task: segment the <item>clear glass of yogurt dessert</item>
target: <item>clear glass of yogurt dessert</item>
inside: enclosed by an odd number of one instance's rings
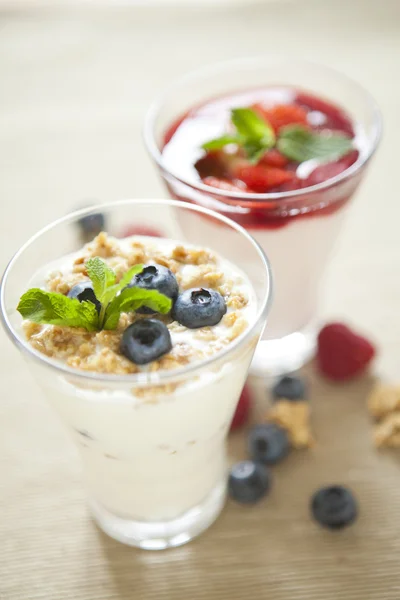
[[[268,254],[274,272],[275,299],[265,334],[257,349],[251,371],[258,374],[278,374],[299,368],[314,352],[317,327],[320,283],[329,257],[349,206],[349,202],[365,173],[367,165],[379,142],[381,126],[380,114],[374,101],[361,86],[336,71],[314,64],[270,58],[258,58],[233,61],[198,70],[172,84],[150,108],[145,123],[144,132],[146,145],[158,167],[172,197],[215,210],[231,218],[248,230]],[[225,231],[225,246],[229,252],[235,242],[230,233]],[[197,228],[201,229],[205,220],[200,216]]]
[[[261,248],[242,227],[224,217],[202,208],[174,201],[131,200],[98,206],[71,215],[53,223],[31,238],[14,257],[4,273],[1,288],[1,316],[7,333],[21,351],[50,402],[66,425],[81,455],[92,515],[103,531],[121,542],[149,549],[160,549],[185,543],[203,531],[216,519],[224,504],[226,481],[226,437],[256,346],[265,324],[271,299],[271,276],[268,262]],[[86,217],[103,214],[108,228],[82,247],[77,226]],[[234,252],[226,252],[224,236],[214,237],[216,226],[235,240]],[[160,237],[140,234],[118,237],[130,222],[140,232],[156,232]],[[200,216],[204,226],[196,229]]]

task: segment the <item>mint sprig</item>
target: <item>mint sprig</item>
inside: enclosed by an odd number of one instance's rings
[[[224,135],[219,138],[209,141],[201,146],[207,151],[213,151],[218,150],[229,144],[235,143],[239,146],[243,147],[250,162],[256,163],[266,151],[274,146],[276,140],[273,128],[252,109],[244,108],[236,108],[231,110],[231,120],[237,132],[231,135]]]
[[[207,151],[214,151],[219,150],[232,143],[236,144],[244,150],[247,158],[251,164],[256,164],[267,151],[275,147],[290,160],[300,162],[312,159],[318,159],[325,162],[338,159],[350,152],[353,146],[352,139],[343,134],[318,132],[310,130],[300,125],[285,126],[276,137],[272,127],[267,121],[250,108],[236,108],[231,110],[231,121],[236,131],[232,134],[227,134],[202,144],[202,148]]]
[[[115,329],[118,325],[119,319],[122,312],[133,312],[144,306],[162,314],[166,314],[171,310],[172,304],[171,299],[155,290],[147,290],[137,287],[126,287],[135,275],[143,270],[143,265],[139,264],[134,266],[127,271],[118,283],[116,283],[116,273],[100,258],[96,257],[87,261],[86,268],[93,285],[93,290],[100,305],[99,313],[94,303],[87,301],[80,302],[76,299],[70,298],[61,294],[34,288],[27,291],[20,299],[17,309],[23,317],[37,323],[73,327],[80,327],[90,331],[105,329]]]

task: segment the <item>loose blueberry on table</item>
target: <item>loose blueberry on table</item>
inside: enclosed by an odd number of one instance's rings
[[[330,529],[341,529],[353,523],[357,519],[358,510],[356,501],[351,491],[347,488],[337,485],[322,488],[313,495],[311,502],[311,512],[316,521],[322,525]]]
[[[279,462],[288,455],[290,448],[290,444],[287,432],[285,430],[274,423],[257,424],[250,430],[248,438],[248,445],[249,453],[252,459],[259,462],[270,465]]]
[[[237,463],[232,467],[229,475],[228,486],[229,493],[232,499],[240,503],[254,503],[266,496],[271,486],[271,476],[267,467],[261,463],[249,460]]]
[[[276,382],[272,389],[272,395],[274,399],[284,399],[296,401],[297,400],[303,400],[306,398],[307,394],[306,384],[304,380],[299,377],[294,376],[290,375],[285,375]]]

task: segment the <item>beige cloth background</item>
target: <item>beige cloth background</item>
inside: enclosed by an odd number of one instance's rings
[[[399,379],[400,302],[399,181],[399,115],[400,5],[398,0],[307,0],[223,10],[176,10],[124,9],[27,12],[0,12],[0,268],[26,238],[46,223],[89,198],[155,197],[164,194],[141,142],[140,129],[147,104],[171,77],[213,60],[278,51],[328,63],[359,79],[378,98],[386,124],[384,141],[363,188],[354,203],[327,278],[323,311],[327,318],[346,318],[375,338],[381,349],[375,372],[389,379]],[[60,424],[45,403],[16,350],[1,333],[0,468],[0,599],[7,600],[237,600],[247,597],[276,600],[398,600],[400,596],[400,474],[398,453],[375,453],[370,444],[370,426],[363,401],[371,382],[368,378],[343,386],[329,385],[317,379],[310,366],[314,428],[319,443],[313,451],[294,454],[275,471],[275,486],[269,499],[252,509],[228,505],[219,521],[198,540],[185,547],[161,553],[138,552],[105,538],[93,525],[86,510],[78,460]],[[308,499],[314,489],[328,482],[350,483],[357,494],[361,508],[360,521],[349,530],[333,535],[315,526],[308,517]],[[232,454],[244,457],[244,436],[238,434],[232,441]],[[265,391],[258,381],[259,403],[265,404]]]

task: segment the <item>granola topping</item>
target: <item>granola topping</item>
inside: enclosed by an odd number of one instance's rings
[[[213,288],[223,295],[228,311],[217,326],[194,329],[188,329],[176,321],[169,315],[151,315],[167,324],[172,340],[172,351],[147,365],[140,367],[123,356],[120,351],[120,344],[123,331],[136,320],[148,317],[144,314],[122,313],[116,330],[89,332],[83,329],[45,325],[24,321],[23,326],[26,337],[35,349],[53,359],[63,361],[69,366],[80,370],[111,374],[133,374],[142,370],[155,371],[181,368],[193,362],[198,362],[216,354],[244,333],[254,315],[256,304],[251,287],[245,276],[231,264],[208,249],[194,247],[169,240],[155,239],[138,236],[119,240],[102,232],[91,242],[85,245],[80,252],[70,255],[46,268],[34,278],[35,286],[66,295],[74,285],[87,279],[85,262],[90,258],[98,256],[116,272],[118,282],[131,266],[137,264],[158,264],[168,268],[175,274],[181,291],[195,287]]]

